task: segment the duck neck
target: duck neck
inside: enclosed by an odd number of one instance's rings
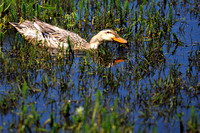
[[[101,43],[100,39],[97,35],[93,37],[92,38],[89,43],[90,50],[91,49],[97,49],[98,47]]]
[[[97,49],[100,43],[98,42],[92,42],[94,43],[90,43],[90,49]]]

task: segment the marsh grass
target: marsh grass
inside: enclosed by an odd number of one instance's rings
[[[179,55],[180,49],[185,46],[180,37],[179,31],[174,31],[173,28],[180,20],[176,17],[176,4],[163,1],[134,1],[134,2],[115,0],[92,1],[88,0],[72,0],[64,2],[50,0],[42,1],[29,1],[3,0],[0,6],[0,93],[0,113],[3,115],[4,121],[10,118],[10,122],[0,126],[0,131],[11,130],[15,132],[58,132],[62,131],[77,132],[158,132],[162,131],[161,127],[170,128],[172,132],[174,128],[171,123],[179,122],[180,126],[178,130],[195,132],[199,131],[199,112],[198,108],[199,86],[199,50],[197,42],[190,52],[186,53],[188,64],[186,65],[175,57]],[[112,43],[105,43],[100,47],[98,51],[86,51],[80,54],[72,50],[73,46],[68,39],[69,49],[62,49],[54,55],[47,47],[42,48],[28,44],[23,36],[21,37],[17,32],[13,42],[5,43],[4,38],[12,32],[7,22],[21,22],[25,19],[32,20],[35,16],[41,20],[78,33],[83,37],[89,40],[93,34],[102,29],[111,28],[117,31],[121,36],[129,41],[130,45],[127,50],[126,46]],[[191,108],[191,116],[189,122],[183,118],[189,116],[183,113]],[[7,118],[5,114],[15,116]],[[193,99],[195,107],[190,104]],[[181,5],[178,1],[177,5]]]

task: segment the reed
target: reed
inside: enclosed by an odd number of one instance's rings
[[[25,20],[27,18],[26,14],[27,16],[27,8],[26,10],[27,7],[25,1],[23,1],[22,4],[22,16]]]
[[[96,10],[97,18],[97,22],[95,24],[96,26],[100,26],[101,22],[100,10],[101,12],[100,2],[97,2],[97,12]],[[94,24],[94,23],[93,22],[93,24]]]
[[[198,123],[199,125],[198,120],[198,115],[199,114],[195,113],[195,109],[193,105],[191,108],[191,115],[190,113],[191,117],[187,124],[188,128],[189,131],[192,132],[198,132]],[[183,127],[182,126],[183,129],[182,130],[185,128]],[[180,118],[180,115],[179,116]]]
[[[88,24],[89,22],[89,18],[90,6],[90,2],[91,1],[87,0],[85,6],[84,11],[85,9],[84,13],[85,11],[85,20],[86,22],[84,23]]]
[[[172,24],[173,17],[172,19],[173,15],[172,8],[171,4],[169,4],[169,18],[168,22],[170,27],[171,27],[173,23]]]
[[[0,50],[3,45],[3,32],[0,31]]]
[[[118,0],[116,1],[117,13],[118,15],[119,13],[120,25],[124,24],[123,23],[123,12],[121,2],[122,1]]]
[[[7,0],[3,0],[0,4],[0,18],[2,18],[6,16],[6,12],[8,12],[10,10],[11,2]]]
[[[34,11],[33,3],[30,3],[29,7],[30,17],[30,18],[34,18],[35,14],[35,9]]]
[[[157,133],[157,129],[155,125],[153,128],[153,133]]]
[[[95,120],[96,114],[98,111],[100,107],[101,102],[100,104],[101,98],[101,96],[100,91],[97,91],[96,97],[96,101],[93,113],[92,118],[92,123],[93,125]]]
[[[160,14],[157,10],[156,19],[156,30],[159,31],[160,31]]]
[[[183,114],[180,113],[178,114],[177,115],[179,119],[180,125],[180,132],[184,132],[183,120],[182,119]]]
[[[59,9],[59,14],[62,18],[63,14],[63,10],[61,6]]]
[[[129,2],[130,1],[126,0],[125,4],[124,5],[124,10],[123,8],[124,13],[123,13],[126,18],[129,14],[130,15]]]
[[[37,2],[36,7],[36,16],[39,20],[41,17],[41,9],[39,4]]]
[[[143,5],[140,5],[140,18],[139,16],[140,21],[143,21],[144,17],[144,10],[143,12],[144,8]]]
[[[82,25],[82,21],[83,11],[83,5],[82,1],[79,1],[79,27],[80,29]]]

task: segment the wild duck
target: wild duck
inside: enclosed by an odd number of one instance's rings
[[[116,32],[110,29],[103,30],[101,31],[91,39],[89,43],[84,39],[82,38],[77,34],[60,28],[41,21],[37,19],[35,19],[33,23],[33,21],[26,20],[20,24],[21,23],[10,22],[11,25],[15,27],[20,34],[25,36],[25,39],[30,43],[34,45],[39,44],[40,46],[44,46],[52,48],[60,48],[62,47],[67,48],[69,47],[68,40],[68,36],[70,41],[73,46],[72,49],[77,50],[93,49],[97,49],[99,45],[106,41],[114,41],[120,43],[127,43],[127,41],[119,36]]]

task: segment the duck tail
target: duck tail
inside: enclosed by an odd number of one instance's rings
[[[22,33],[21,32],[23,27],[18,23],[14,22],[9,22],[9,24],[16,28],[18,32]]]
[[[10,22],[8,23],[14,27],[18,27],[19,24],[15,22]]]

